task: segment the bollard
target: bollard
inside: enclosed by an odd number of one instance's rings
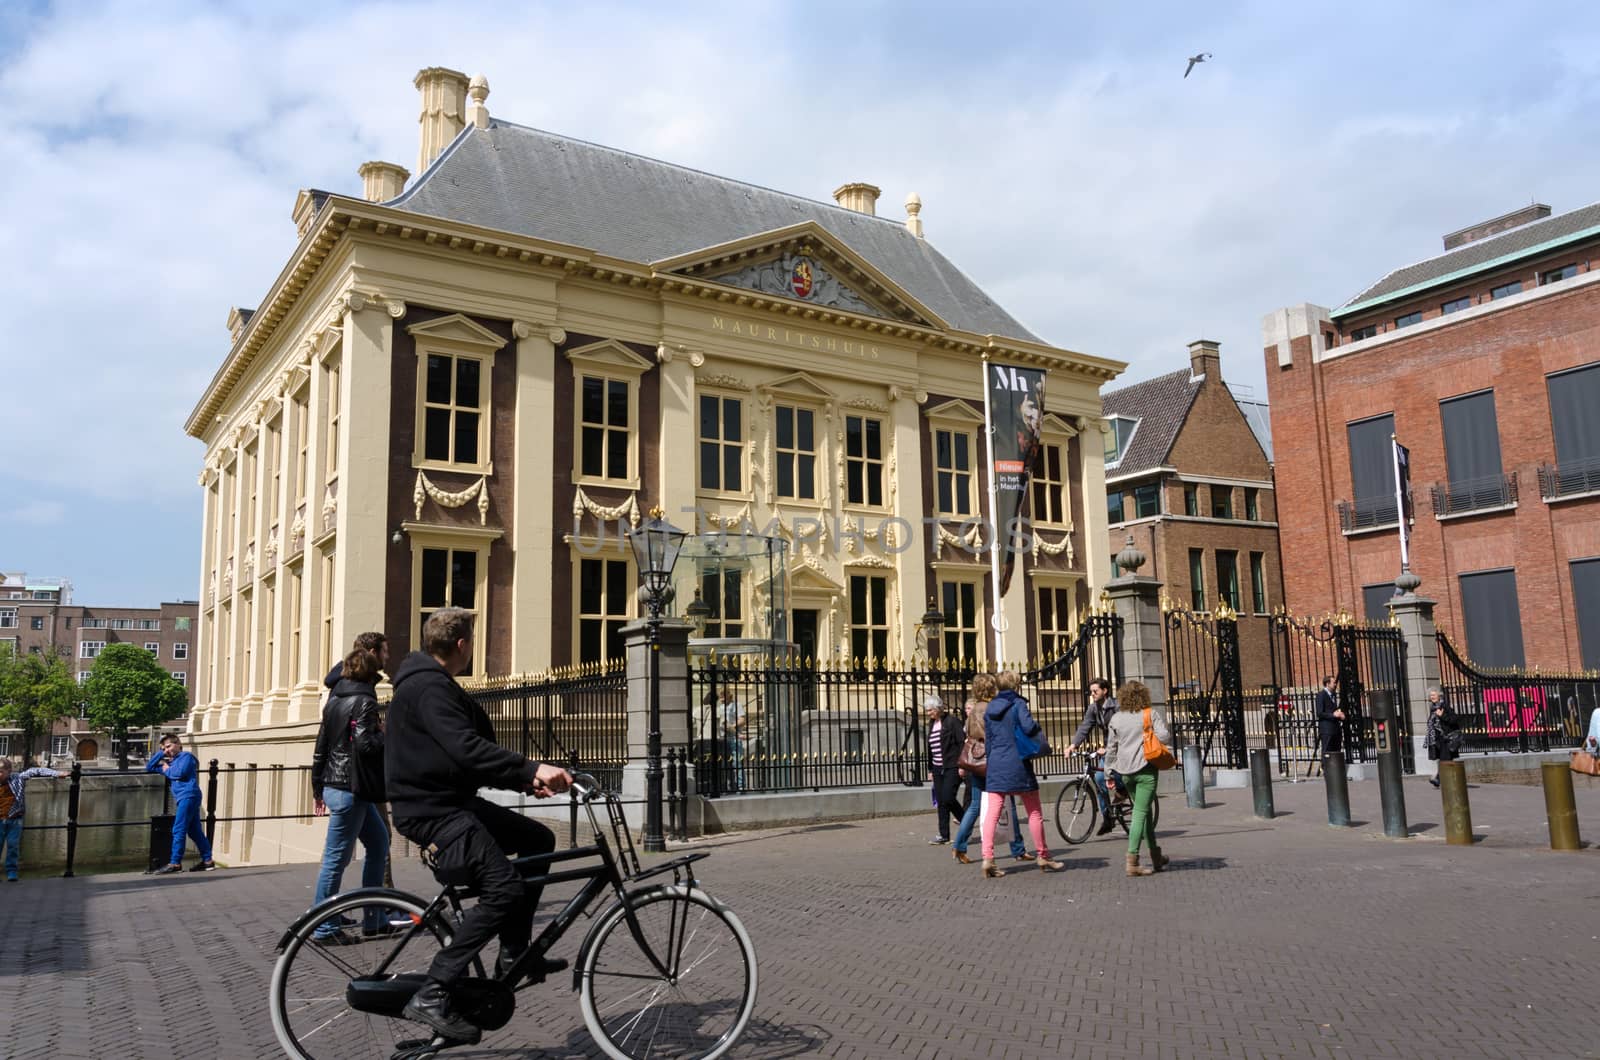
[[[1464,765],[1458,761],[1441,761],[1438,766],[1446,837],[1448,845],[1471,845],[1473,841],[1471,819]]]
[[[1347,778],[1344,757],[1341,751],[1333,751],[1325,754],[1322,761],[1326,795],[1329,827],[1349,827],[1351,822]]]
[[[1254,805],[1254,815],[1259,818],[1274,819],[1275,813],[1272,786],[1270,752],[1265,749],[1254,749],[1249,752],[1251,779]]]
[[[1581,846],[1570,767],[1567,763],[1548,763],[1541,766],[1543,784],[1551,846],[1552,850],[1579,850]]]
[[[1205,808],[1203,767],[1200,747],[1191,744],[1183,747],[1182,754],[1185,793],[1187,806],[1191,808]]]
[[[217,758],[209,759],[206,799],[206,815],[204,833],[208,843],[215,843],[216,808],[218,792],[219,764]]]

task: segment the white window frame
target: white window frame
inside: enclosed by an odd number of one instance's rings
[[[65,735],[51,735],[51,758],[56,759],[70,756],[71,750],[70,737]]]
[[[986,660],[987,627],[983,575],[959,576],[947,571],[941,571],[936,585],[938,606],[945,618],[939,655],[943,659],[959,659],[980,664]],[[959,622],[960,591],[962,587],[971,588],[974,608],[970,627]],[[949,652],[950,637],[970,636],[973,646],[973,654]],[[958,609],[955,613],[948,609],[947,588],[952,589]],[[952,623],[952,616],[958,620]]]
[[[1120,414],[1113,414],[1105,417],[1108,430],[1108,437],[1114,441],[1117,436],[1116,421],[1125,421],[1133,425],[1128,434],[1126,441],[1116,448],[1116,454],[1114,459],[1107,459],[1104,466],[1108,470],[1117,468],[1125,457],[1133,441],[1142,422],[1142,417],[1133,417]],[[1104,455],[1104,446],[1101,453]]]
[[[567,351],[565,355],[572,366],[572,478],[575,484],[636,491],[641,488],[640,471],[641,403],[639,397],[642,375],[653,366],[648,360],[614,340],[606,340]],[[628,399],[627,456],[626,478],[620,478],[586,474],[583,469],[583,382],[586,377],[625,384]],[[616,428],[606,427],[607,433]]]
[[[172,659],[177,660],[188,660],[188,642],[174,642],[172,646]]]
[[[486,649],[488,637],[487,618],[490,608],[488,571],[493,542],[502,536],[501,530],[464,527],[443,527],[409,523],[404,525],[411,544],[411,577],[409,599],[410,643],[421,649],[424,605],[421,598],[423,557],[426,550],[441,550],[475,553],[473,608],[467,608],[474,616],[472,676],[485,677]],[[451,580],[447,573],[445,589],[446,599],[442,606],[459,606],[451,597]],[[441,605],[426,605],[430,614]]]
[[[895,593],[894,578],[880,569],[848,568],[846,572],[846,600],[848,627],[847,642],[850,654],[850,665],[854,667],[871,667],[875,663],[883,665],[894,648],[892,635]],[[875,578],[884,582],[884,614],[882,623],[873,622],[871,614],[871,583]],[[875,633],[881,633],[885,651],[880,655],[857,655],[855,641],[857,632],[865,632],[869,649]],[[856,578],[865,578],[867,621],[860,623],[855,622],[854,591]]]
[[[772,404],[771,447],[773,463],[773,493],[779,503],[807,505],[821,502],[827,495],[825,466],[822,449],[824,413],[822,408],[807,401],[786,396]],[[794,414],[795,424],[790,448],[780,448],[778,442],[778,417],[780,409],[788,409]],[[791,482],[794,492],[788,496],[778,491],[778,462],[786,458],[793,459],[794,465]],[[809,458],[812,463],[812,496],[799,495],[799,467],[801,458]],[[801,412],[812,417],[811,450],[799,448],[798,417]]]
[[[97,657],[99,653],[103,651],[107,645],[107,641],[94,641],[86,640],[80,642],[80,659],[93,659]]]
[[[452,314],[408,327],[407,331],[413,337],[416,357],[415,428],[412,464],[414,468],[492,475],[493,372],[496,352],[506,345],[506,340],[461,314]],[[480,366],[480,404],[478,408],[478,461],[429,460],[426,456],[426,380],[429,355],[477,360]],[[454,418],[452,414],[451,427],[451,452],[454,453]],[[455,370],[452,363],[452,398],[453,402]]]
[[[159,658],[160,654],[160,646],[159,642],[144,642],[143,646],[146,651],[151,653],[155,657]]]
[[[18,608],[0,608],[0,628],[19,628],[19,613]]]
[[[697,445],[695,455],[696,465],[695,470],[696,492],[702,495],[742,499],[748,497],[752,488],[749,463],[746,453],[751,440],[751,425],[748,413],[748,403],[743,395],[715,389],[701,389],[696,392],[695,412]],[[701,449],[709,445],[716,446],[719,458],[718,471],[720,486],[714,488],[705,486],[702,477]],[[718,430],[721,437],[710,437],[704,434],[703,421],[700,412],[700,399],[714,399],[718,404]],[[734,441],[726,439],[725,404],[734,401],[740,408],[741,439]],[[725,472],[726,451],[731,448],[738,453],[740,489],[726,489]]]
[[[187,678],[186,671],[171,671],[171,676],[181,685],[187,687]]]
[[[982,415],[965,402],[952,400],[930,410],[925,414],[928,421],[928,449],[932,488],[931,507],[940,518],[957,520],[978,519],[982,514],[979,483],[983,462],[978,444],[984,422]],[[952,454],[954,450],[954,435],[966,435],[970,468],[969,466],[966,496],[969,509],[966,513],[942,508],[940,504],[939,478],[942,473],[957,475],[962,473],[952,468],[942,472],[938,462],[939,432],[952,434]],[[955,506],[956,482],[952,480],[952,505]]]
[[[1065,645],[1070,645],[1077,634],[1079,625],[1075,595],[1076,579],[1036,576],[1033,580],[1035,633],[1035,642],[1041,664],[1055,658]],[[1066,593],[1066,626],[1062,625],[1061,610],[1052,598],[1052,625],[1046,626],[1041,598],[1046,593]],[[1057,643],[1047,644],[1046,637],[1051,638]]]
[[[861,412],[851,411],[844,414],[842,424],[844,433],[842,454],[845,476],[841,486],[843,504],[847,507],[872,511],[886,510],[889,503],[889,484],[887,475],[888,455],[892,450],[894,439],[892,421],[885,417]],[[862,500],[852,500],[849,495],[850,466],[858,463],[862,469]],[[849,452],[849,432],[851,420],[860,420],[862,451],[861,456],[851,456]],[[876,459],[868,455],[867,442],[868,424],[877,424],[879,443],[879,454]],[[876,503],[870,501],[870,476],[875,474],[877,479],[879,499]]]

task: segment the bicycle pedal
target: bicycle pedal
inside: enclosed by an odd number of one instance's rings
[[[395,1050],[391,1055],[390,1060],[431,1060],[441,1049],[450,1047],[453,1043],[441,1036],[437,1036],[427,1039],[410,1039],[397,1042]]]

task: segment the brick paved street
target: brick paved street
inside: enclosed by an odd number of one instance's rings
[[[1474,786],[1472,811],[1482,841],[1470,849],[1444,845],[1436,792],[1416,779],[1407,784],[1413,840],[1383,839],[1375,783],[1352,784],[1355,829],[1327,828],[1320,783],[1278,786],[1276,822],[1253,820],[1248,792],[1210,792],[1214,805],[1189,811],[1178,797],[1164,799],[1162,836],[1173,871],[1137,882],[1121,875],[1122,843],[1103,839],[1064,852],[1070,871],[1046,876],[1029,867],[993,882],[926,843],[931,814],[716,838],[701,880],[743,917],[761,955],[761,998],[740,1056],[1192,1058],[1343,1057],[1600,1057],[1600,1041],[1591,1030],[1593,956],[1600,933],[1600,853],[1549,853],[1539,788]],[[264,1002],[272,945],[286,923],[310,902],[312,865],[156,879],[133,875],[1,884],[0,1020],[7,1057],[97,1058],[278,1056]],[[524,993],[518,1017],[480,1046],[445,1055],[482,1058],[592,1056],[574,993],[549,985]],[[1600,830],[1600,790],[1579,791],[1580,819]],[[427,885],[419,866],[396,866],[402,886]]]

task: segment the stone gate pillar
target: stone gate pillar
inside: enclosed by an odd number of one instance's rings
[[[1391,611],[1401,630],[1405,651],[1405,677],[1407,693],[1409,730],[1414,746],[1414,760],[1419,774],[1436,772],[1438,763],[1428,760],[1424,746],[1428,713],[1427,689],[1439,686],[1441,677],[1434,611],[1436,601],[1417,595],[1422,579],[1405,569],[1396,579],[1396,586],[1402,593],[1390,602]]]
[[[627,761],[622,774],[621,795],[628,802],[627,813],[630,824],[642,826],[647,785],[647,755],[650,726],[651,666],[648,621],[639,619],[622,629],[626,656],[627,696]],[[688,688],[688,641],[692,626],[680,619],[664,618],[659,621],[656,657],[659,697],[662,769],[666,768],[668,749],[688,750],[692,734]],[[671,777],[662,777],[663,798],[671,789]],[[694,791],[693,766],[689,768],[688,794]]]
[[[1163,624],[1160,602],[1162,581],[1138,575],[1137,570],[1146,563],[1147,557],[1135,546],[1133,536],[1129,535],[1126,546],[1116,557],[1117,565],[1125,573],[1107,584],[1106,591],[1115,614],[1123,619],[1122,644],[1124,679],[1141,681],[1149,688],[1153,705],[1165,706],[1168,697],[1163,649]]]

